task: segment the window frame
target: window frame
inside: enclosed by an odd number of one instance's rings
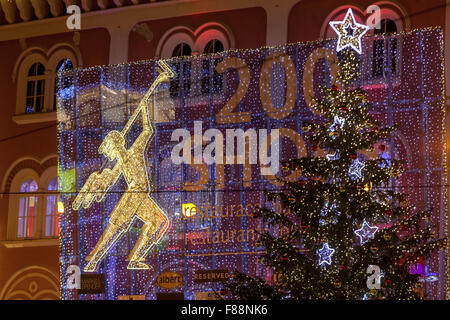
[[[80,60],[81,58],[73,52],[74,48],[68,48],[64,47],[62,48],[58,48],[54,49],[54,52],[51,50],[48,51],[52,52],[50,57],[48,61],[49,79],[49,93],[51,96],[51,105],[48,106],[50,112],[56,112],[57,108],[57,99],[55,102],[54,96],[56,93],[57,71],[58,73],[57,67],[60,62],[65,59],[69,59],[72,64],[72,70],[78,68],[81,64]],[[56,104],[55,106],[53,105],[54,101]]]
[[[36,77],[45,79],[44,97],[44,101],[41,112],[45,112],[48,101],[48,94],[47,94],[49,87],[47,79],[48,77],[47,60],[43,54],[39,52],[35,52],[25,57],[21,62],[17,72],[18,73],[17,84],[16,106],[16,110],[15,115],[19,116],[22,115],[26,115],[28,116],[36,113],[26,113],[27,87],[29,77],[28,74],[30,69],[35,63],[39,63],[43,65],[45,69],[44,75]]]
[[[8,210],[7,233],[7,242],[36,242],[48,240],[58,239],[60,237],[55,235],[51,236],[45,236],[46,223],[45,219],[47,215],[47,203],[49,194],[48,191],[48,187],[51,181],[55,178],[57,179],[57,169],[54,165],[44,170],[44,172],[40,175],[34,170],[30,168],[25,168],[19,171],[13,178],[11,183]],[[37,202],[35,220],[35,232],[33,237],[19,237],[18,233],[20,200],[24,195],[20,193],[20,189],[23,183],[28,180],[32,180],[36,181],[38,189],[35,193],[30,193],[30,196],[36,194]],[[58,195],[58,190],[51,194]],[[56,207],[58,200],[58,196],[56,199]],[[50,242],[51,246],[54,243]]]
[[[39,189],[38,185],[38,181],[31,179],[25,179],[22,183],[20,187],[20,193],[23,185],[28,182],[30,183],[34,182],[36,185],[36,190],[31,192],[21,193],[18,198],[18,206],[16,222],[17,224],[16,231],[16,235],[17,239],[25,240],[34,239],[36,238],[38,230],[39,218],[38,218],[40,202],[39,201],[39,194],[37,193]],[[29,213],[30,208],[29,203],[32,198],[34,198],[35,205],[34,206],[34,213],[33,218],[34,218],[32,235],[30,236],[27,235],[27,229],[29,229],[29,221],[31,217]],[[26,204],[26,213],[21,218],[20,213],[22,206],[22,200],[25,200]],[[20,218],[26,222],[22,223],[23,227],[20,233],[19,229],[20,223],[19,224]]]
[[[53,122],[57,120],[56,110],[54,108],[54,103],[53,95],[55,91],[55,85],[56,69],[57,63],[63,59],[70,59],[74,69],[82,65],[81,58],[81,54],[78,48],[68,43],[58,43],[47,51],[39,47],[35,47],[29,48],[22,52],[15,64],[12,76],[17,85],[16,100],[16,109],[12,119],[18,125],[47,122]],[[44,102],[40,112],[26,113],[27,81],[28,75],[28,71],[33,64],[37,62],[43,64],[45,68],[45,79]]]
[[[47,190],[47,194],[43,195],[43,198],[45,198],[45,203],[43,207],[42,216],[42,227],[43,225],[42,231],[41,238],[52,238],[59,237],[60,233],[60,228],[53,226],[54,223],[58,224],[60,219],[58,211],[59,192],[58,191],[58,178],[59,177],[55,176],[48,182],[46,190]],[[46,235],[47,227],[47,217],[52,217],[52,235]],[[53,214],[49,215],[48,210],[49,198],[54,196],[54,202],[53,206],[54,206],[53,210],[54,210]],[[49,190],[50,186],[54,179],[56,179],[56,190]],[[54,233],[55,229],[57,234]]]
[[[25,93],[26,98],[25,101],[25,114],[41,113],[46,111],[45,107],[47,101],[45,93],[47,85],[47,77],[46,72],[45,65],[39,62],[36,62],[30,66],[27,76],[25,81],[26,81],[25,88],[26,86]],[[37,65],[44,67],[44,71],[42,74],[30,75],[29,74],[32,68]],[[30,97],[33,101],[33,112],[28,112],[27,108],[29,107],[27,102]],[[34,83],[33,95],[29,96],[28,93],[28,87],[30,83]],[[37,88],[39,81],[42,81],[43,85],[42,91],[40,95],[37,94]],[[40,110],[36,110],[36,104],[38,97],[42,97],[42,101],[40,105]],[[39,66],[35,67],[38,68]]]

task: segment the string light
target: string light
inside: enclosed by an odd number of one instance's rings
[[[198,207],[207,202],[211,204],[210,211],[221,210],[239,204],[259,203],[263,208],[276,209],[276,203],[266,200],[261,190],[278,189],[263,176],[255,177],[256,167],[246,180],[238,178],[244,174],[244,166],[224,166],[223,184],[220,180],[222,167],[205,165],[173,167],[166,159],[170,158],[169,137],[174,128],[192,128],[193,120],[200,120],[212,127],[222,130],[243,126],[258,128],[289,128],[303,138],[303,124],[323,119],[321,115],[314,116],[311,109],[320,110],[322,106],[316,103],[307,106],[303,100],[300,76],[311,52],[318,48],[335,48],[336,41],[325,40],[256,49],[234,50],[219,54],[167,59],[172,67],[189,63],[190,88],[184,86],[182,73],[177,87],[174,82],[160,86],[155,94],[155,107],[158,119],[155,123],[155,138],[144,155],[151,165],[146,174],[156,177],[148,190],[155,189],[153,196],[171,222],[171,227],[155,251],[145,260],[154,270],[135,271],[127,269],[128,240],[132,245],[140,235],[138,227],[129,231],[127,240],[119,241],[98,266],[100,272],[107,273],[105,298],[114,299],[120,294],[141,293],[155,299],[156,289],[151,284],[157,273],[168,269],[185,271],[186,284],[184,288],[187,298],[192,299],[196,290],[213,289],[215,284],[196,285],[192,279],[193,270],[221,268],[232,270],[236,268],[265,278],[267,271],[255,262],[255,254],[239,254],[242,264],[237,264],[233,256],[236,244],[193,247],[184,239],[203,229],[209,229],[211,233],[222,230],[230,235],[236,228],[248,230],[261,225],[261,220],[245,214],[222,219],[208,218],[201,219],[199,213],[190,219],[175,215],[180,209],[182,203],[193,203]],[[359,97],[375,104],[369,111],[383,124],[390,124],[395,120],[398,130],[403,133],[402,139],[393,138],[387,142],[392,148],[388,153],[405,161],[405,174],[394,183],[385,185],[388,189],[402,188],[406,190],[420,181],[429,186],[436,186],[433,174],[439,172],[439,186],[445,186],[444,120],[427,122],[428,129],[420,134],[410,134],[410,128],[418,128],[431,119],[443,119],[442,34],[440,29],[428,28],[381,37],[386,42],[393,38],[402,40],[401,55],[415,57],[399,65],[401,75],[407,70],[410,80],[391,75],[381,82],[386,83],[383,94],[369,87],[370,95]],[[76,171],[76,187],[79,192],[88,175],[100,168],[103,161],[97,151],[109,131],[122,129],[135,110],[134,103],[125,103],[141,98],[157,75],[154,60],[103,66],[73,70],[74,87],[72,93],[65,90],[57,111],[64,120],[59,123],[59,151],[62,172]],[[67,299],[80,298],[76,293],[65,288],[65,269],[71,264],[81,264],[109,222],[108,217],[116,206],[126,182],[119,179],[116,186],[109,189],[104,202],[93,202],[90,208],[75,212],[72,207],[74,196],[69,193],[63,195],[65,211],[61,219],[61,295]],[[219,125],[215,121],[217,114],[236,91],[239,83],[238,72],[231,67],[222,73],[223,87],[217,92],[202,93],[202,79],[204,92],[218,79],[211,67],[207,78],[193,78],[199,74],[204,60],[212,66],[216,58],[220,60],[236,56],[244,61],[250,72],[249,86],[232,112],[251,113],[251,123],[243,122]],[[258,81],[262,61],[275,53],[282,53],[294,62],[293,72],[282,64],[282,58],[276,58],[270,70],[265,66],[264,73],[268,73],[269,86],[260,88]],[[437,189],[424,192],[426,199],[422,201],[413,198],[410,205],[420,208],[447,201],[445,192],[441,192]],[[330,85],[328,66],[331,62],[316,61],[314,84],[305,83],[304,87]],[[380,190],[376,185],[369,191],[364,191],[365,183],[373,178],[366,167],[361,179],[353,181],[362,187],[358,196],[372,196]],[[296,80],[298,88],[291,88],[289,92],[295,92],[293,110],[288,114],[290,99],[286,105],[284,96],[287,78]],[[261,103],[261,89],[271,100],[273,109],[286,106],[279,119],[269,116],[275,112],[266,100],[267,114]],[[447,224],[445,206],[435,209],[434,222],[441,223],[436,230],[446,230],[441,224]],[[346,127],[356,126],[356,121],[346,118],[354,100],[346,108],[337,109],[335,115],[346,120]],[[138,122],[124,138],[125,144],[131,145],[142,131]],[[349,169],[349,154],[337,155],[334,169],[339,168]],[[290,141],[283,145],[282,161],[302,156],[291,152]],[[390,205],[386,199],[380,198],[376,215],[384,217]],[[329,241],[337,251],[333,256],[333,265],[339,266],[340,243],[330,237]],[[330,142],[343,141],[351,148],[358,144],[347,137],[330,137]],[[418,148],[417,136],[426,137],[431,147],[423,151]],[[243,251],[255,252],[259,250],[253,242],[242,242]],[[441,268],[443,255],[440,262],[433,257],[430,261],[431,271]],[[361,45],[367,55],[372,40],[365,36]],[[427,101],[422,108],[427,109],[427,113],[421,112],[413,97]],[[323,244],[323,236],[308,239],[308,243]],[[432,297],[440,297],[436,286],[429,289]],[[304,155],[311,155],[311,145],[305,142]],[[198,191],[190,191],[183,189],[188,181]],[[329,147],[325,161],[331,159],[335,149]],[[415,173],[426,156],[429,164]],[[317,216],[325,202],[319,202],[315,204]],[[337,89],[334,98],[338,101],[345,98]],[[352,233],[355,225],[344,225]],[[389,102],[383,100],[384,94],[391,96]],[[336,82],[339,88],[343,84],[340,78]],[[439,272],[440,281],[447,273]],[[294,176],[292,169],[284,174]],[[212,249],[216,252],[230,255],[214,255]],[[364,79],[358,78],[359,84],[364,85]],[[348,162],[343,168],[339,161]],[[82,295],[83,300],[94,297]],[[358,149],[359,161],[363,153]],[[329,124],[323,128],[329,133]],[[242,115],[234,119],[247,119]],[[298,170],[297,179],[303,174]],[[419,86],[425,90],[415,90]]]
[[[117,181],[122,174],[125,178],[130,192],[123,195],[111,214],[108,225],[92,251],[86,258],[87,264],[84,269],[85,272],[93,272],[97,270],[97,265],[114,245],[131,226],[133,220],[136,216],[143,221],[144,225],[140,237],[129,256],[128,269],[149,269],[148,265],[144,262],[148,251],[158,243],[168,228],[169,222],[166,214],[148,194],[141,192],[133,192],[148,190],[150,184],[146,170],[145,151],[154,131],[152,122],[154,115],[152,106],[150,113],[152,117],[149,122],[147,107],[148,102],[159,84],[174,77],[174,73],[166,63],[162,61],[158,64],[161,69],[160,73],[121,132],[113,130],[108,133],[99,148],[99,153],[103,154],[111,161],[117,160],[113,170],[106,168],[101,172],[95,172],[90,175],[83,187],[72,203],[72,208],[77,211],[81,206],[85,209],[90,208],[94,199],[99,202],[104,200],[109,190]],[[139,114],[141,114],[143,127],[142,131],[129,149],[125,149],[125,136],[129,131]]]

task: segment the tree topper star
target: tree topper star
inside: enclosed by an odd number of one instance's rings
[[[361,45],[361,38],[370,28],[367,26],[356,22],[353,13],[351,9],[349,8],[343,21],[332,21],[329,23],[330,25],[338,35],[337,51],[338,52],[347,47],[350,47],[360,54],[361,54],[362,50]]]
[[[363,226],[359,229],[355,230],[354,234],[355,233],[360,239],[362,245],[363,244],[367,242],[369,238],[373,240],[374,236],[378,229],[379,228],[375,226],[371,227],[365,220],[363,223]]]

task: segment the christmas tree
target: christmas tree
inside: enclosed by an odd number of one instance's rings
[[[234,298],[244,299],[423,299],[420,288],[424,280],[420,275],[411,273],[411,266],[430,257],[434,251],[445,246],[445,239],[437,239],[433,231],[434,227],[431,223],[431,211],[417,211],[407,203],[407,195],[400,193],[392,186],[392,182],[403,173],[402,163],[387,156],[386,151],[374,159],[366,155],[374,153],[374,145],[383,150],[383,141],[389,138],[395,128],[381,126],[368,112],[369,102],[365,91],[356,86],[359,69],[359,56],[350,48],[339,51],[339,62],[340,72],[335,84],[324,90],[323,97],[314,99],[312,107],[323,115],[315,122],[304,124],[303,130],[314,151],[324,150],[322,157],[318,151],[316,156],[290,160],[282,165],[284,170],[301,169],[302,177],[297,181],[284,181],[284,191],[267,194],[269,200],[279,200],[290,213],[276,212],[266,208],[260,208],[257,214],[261,216],[266,229],[288,229],[286,233],[279,235],[265,231],[260,234],[260,241],[266,250],[258,262],[270,268],[276,281],[269,281],[237,272],[233,273],[233,280],[228,286]]]

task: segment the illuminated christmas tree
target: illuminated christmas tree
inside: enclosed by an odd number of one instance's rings
[[[322,114],[316,122],[304,124],[303,130],[315,153],[315,157],[305,157],[286,162],[283,166],[284,170],[300,169],[303,175],[297,182],[286,181],[282,192],[267,194],[270,201],[280,200],[289,213],[279,213],[263,208],[258,211],[268,230],[289,229],[287,233],[280,236],[268,231],[261,233],[260,239],[267,252],[259,259],[261,264],[268,267],[275,276],[272,281],[235,272],[229,288],[233,297],[239,299],[415,299],[424,297],[421,288],[426,278],[411,271],[418,261],[426,261],[436,250],[445,245],[445,239],[437,239],[433,231],[435,226],[431,225],[431,211],[418,211],[412,206],[408,205],[407,196],[394,188],[392,182],[404,172],[401,162],[390,158],[383,143],[396,128],[382,126],[368,113],[369,103],[365,91],[355,85],[359,70],[359,57],[352,48],[343,48],[339,53],[340,73],[335,84],[324,90],[323,98],[314,98],[312,108]]]

